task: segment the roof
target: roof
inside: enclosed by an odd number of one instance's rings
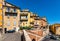
[[[13,4],[6,1],[4,1],[4,2],[9,4],[15,7],[16,8],[20,9],[18,6],[14,5]]]
[[[60,27],[60,24],[56,23],[54,24],[53,24],[50,26]]]
[[[29,12],[30,13],[29,9],[25,9],[21,10],[21,12]]]

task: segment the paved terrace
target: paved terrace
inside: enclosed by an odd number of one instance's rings
[[[24,37],[22,36],[24,34],[19,32],[15,32],[15,33],[7,33],[3,35],[2,37],[0,37],[0,41],[21,41],[22,38]],[[22,37],[22,38],[21,37]]]

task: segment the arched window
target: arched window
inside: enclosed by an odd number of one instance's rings
[[[35,41],[35,39],[32,39],[32,41]]]

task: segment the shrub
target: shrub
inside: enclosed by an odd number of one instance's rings
[[[25,26],[26,27],[20,27],[20,30],[27,29],[25,30],[29,30],[33,27],[29,27]]]

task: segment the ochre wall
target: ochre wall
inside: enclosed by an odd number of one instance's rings
[[[0,27],[2,27],[2,9],[3,11],[2,7],[3,3],[2,5],[3,1],[4,0],[0,0]]]

